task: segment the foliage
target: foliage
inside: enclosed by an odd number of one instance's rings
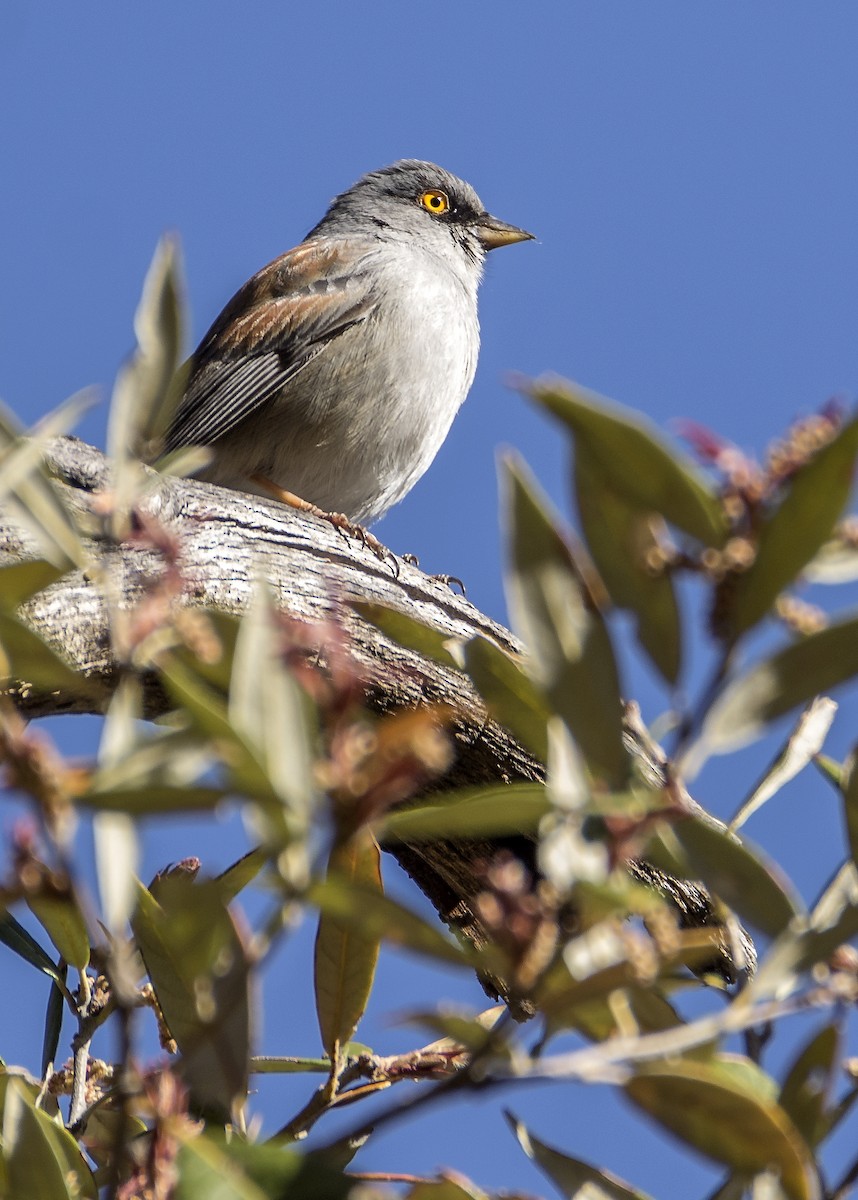
[[[181,376],[182,320],[175,248],[165,244],[152,266],[136,321],[138,348],[117,383],[109,434],[115,474],[96,539],[76,526],[41,458],[45,439],[67,425],[76,403],[25,436],[9,414],[0,419],[0,504],[39,540],[41,558],[0,566],[0,669],[11,687],[0,703],[0,747],[8,790],[28,799],[32,820],[12,830],[4,867],[0,941],[34,968],[32,995],[47,1006],[41,1071],[10,1064],[0,1072],[0,1193],[13,1197],[143,1196],[328,1198],[399,1194],[418,1200],[487,1197],[477,1186],[450,1171],[432,1179],[367,1179],[350,1162],[368,1136],[402,1113],[395,1101],[367,1122],[361,1103],[405,1078],[420,1082],[413,1113],[451,1093],[556,1080],[620,1089],[634,1110],[725,1169],[718,1197],[845,1198],[858,1175],[855,1163],[833,1184],[824,1174],[829,1139],[850,1116],[858,1085],[845,1034],[858,991],[858,771],[820,754],[836,706],[819,696],[858,675],[856,618],[811,609],[792,594],[802,577],[839,584],[858,575],[855,522],[843,521],[858,445],[858,420],[830,409],[795,426],[759,466],[705,430],[686,429],[702,468],[635,415],[558,380],[524,388],[569,436],[581,539],[572,533],[516,457],[502,464],[510,616],[528,651],[518,658],[483,637],[453,645],[400,611],[363,607],[364,617],[473,680],[491,714],[545,765],[545,779],[444,792],[451,714],[432,709],[373,716],[341,628],[299,626],[278,611],[264,580],[242,619],[187,607],[179,547],[144,505],[151,478],[136,455],[153,454]],[[20,605],[82,565],[110,599],[117,680],[96,762],[69,762],[15,710],[21,687],[85,694],[90,685],[29,627]],[[418,1017],[437,1039],[403,1056],[383,1057],[355,1042],[384,944],[498,981],[513,1010],[537,1014],[520,1026],[504,1007],[452,1015],[440,999]],[[380,847],[509,836],[534,840],[538,877],[508,853],[474,866],[483,882],[476,906],[487,944],[457,939],[383,892]],[[832,882],[807,905],[776,863],[737,832],[741,823],[813,760],[842,799],[844,845],[826,848]],[[253,1037],[262,969],[299,910],[318,913],[314,985],[321,1044],[278,1058],[255,1058]],[[164,869],[148,886],[132,878],[139,821],[178,812],[205,812],[227,803],[239,807],[258,845],[216,878],[191,859]],[[671,691],[682,681],[690,621],[705,613],[712,677],[693,707],[676,706],[672,752],[663,755],[623,698],[615,608],[630,613],[641,653]],[[728,829],[695,806],[684,785],[710,754],[735,750],[792,710],[799,723]],[[644,1197],[636,1185],[576,1156],[587,1146],[549,1147],[511,1115],[519,1143],[563,1197]],[[250,1077],[256,1072],[321,1075],[298,1114],[267,1113],[265,1136],[245,1118]],[[93,561],[92,546],[141,539],[163,563],[130,612],[117,602],[107,555]],[[671,886],[653,888],[636,869],[638,860],[707,888],[707,921],[681,920]],[[764,1068],[772,1033],[806,1010],[819,1011],[818,1026],[779,1075]],[[136,1065],[134,1016],[141,1008],[159,1029],[164,1062],[146,1074]],[[95,910],[74,839],[81,813],[93,818],[101,909]],[[357,1115],[349,1134],[302,1151],[302,1139],[330,1112],[347,1104]],[[155,674],[172,702],[170,718],[153,727],[142,720],[141,678]],[[200,465],[199,452],[159,466],[179,474]],[[101,1027],[114,1028],[124,1053],[107,1062],[94,1049],[117,1044]],[[11,911],[27,907],[43,933],[34,938]],[[64,1008],[76,1023],[71,1045],[59,1047]],[[250,923],[241,901],[256,888],[260,915]],[[757,970],[743,924],[765,945]],[[555,1039],[573,1032],[573,1049],[554,1050]]]

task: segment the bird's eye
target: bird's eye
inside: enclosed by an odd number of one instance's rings
[[[437,190],[427,190],[421,194],[419,201],[422,207],[434,215],[440,215],[448,211],[450,204],[448,196],[445,192]]]

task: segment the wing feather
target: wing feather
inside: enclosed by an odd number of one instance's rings
[[[361,262],[372,247],[344,249],[328,242],[305,242],[274,261],[245,284],[216,320],[193,357],[189,381],[166,438],[166,451],[193,444],[211,445],[272,399],[336,338],[368,316],[375,306],[375,296]]]

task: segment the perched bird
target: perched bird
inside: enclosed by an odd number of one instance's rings
[[[407,494],[433,460],[473,382],[479,347],[477,293],[487,251],[533,236],[488,214],[472,186],[431,162],[404,160],[367,175],[333,201],[326,214],[301,243],[263,268],[239,290],[210,328],[193,357],[186,389],[166,436],[166,451],[189,445],[208,445],[214,457],[202,477],[221,485],[262,494],[274,494],[292,504],[328,516],[347,529],[374,522]]]

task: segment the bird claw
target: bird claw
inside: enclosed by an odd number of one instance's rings
[[[462,580],[458,577],[447,574],[434,574],[429,577],[432,581],[446,584],[453,591],[453,584],[457,585],[460,590],[463,597],[467,595],[465,586]]]
[[[345,537],[355,539],[364,547],[370,550],[381,562],[390,564],[395,578],[399,578],[399,565],[395,555],[364,527],[351,521],[343,513],[325,513],[321,514]]]

